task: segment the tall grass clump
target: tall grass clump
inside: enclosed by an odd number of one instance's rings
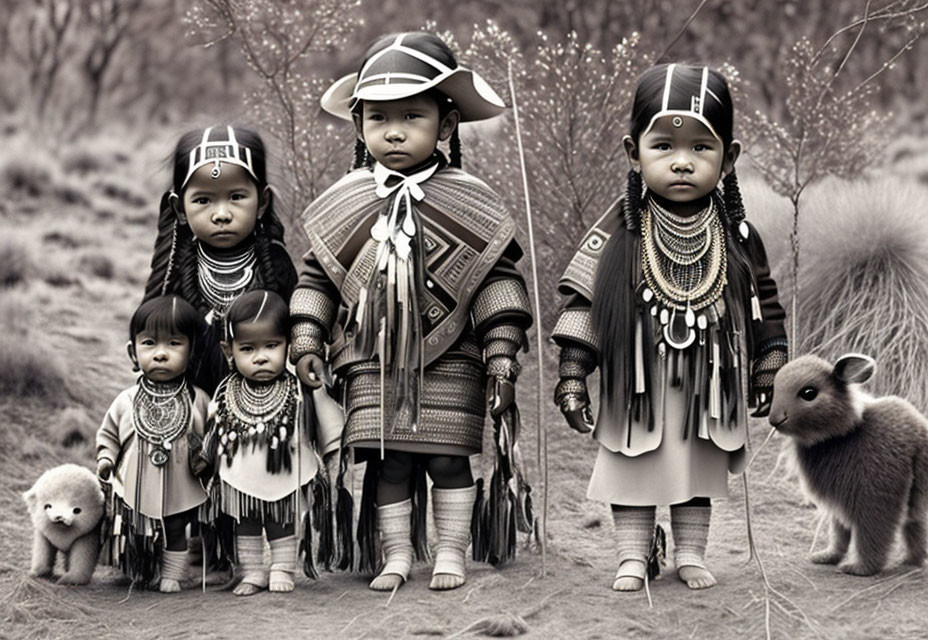
[[[70,395],[69,386],[64,367],[58,356],[42,343],[28,336],[14,336],[3,334],[0,338],[0,399],[23,399],[30,398],[43,401],[49,406],[60,406]]]
[[[801,229],[806,255],[800,274],[799,313],[803,320],[799,346],[802,352],[815,352],[830,360],[848,351],[870,354],[878,360],[878,373],[870,387],[877,393],[894,393],[907,398],[923,411],[928,409],[928,283],[928,190],[913,182],[881,177],[872,181],[826,180],[809,192],[806,213]]]

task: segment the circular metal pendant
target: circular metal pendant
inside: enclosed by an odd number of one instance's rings
[[[164,449],[160,447],[155,447],[149,454],[149,458],[152,464],[158,467],[160,467],[166,464],[169,458],[168,452]]]
[[[683,125],[683,121],[682,117],[678,116],[674,116],[672,119],[672,123],[673,127],[678,128],[682,127]]]

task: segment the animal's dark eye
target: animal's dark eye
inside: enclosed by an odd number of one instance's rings
[[[50,504],[45,504],[43,508],[47,510],[52,508],[52,505]]]
[[[805,387],[800,390],[798,395],[802,399],[806,401],[811,401],[815,399],[818,394],[818,390],[813,387]]]
[[[78,508],[74,508],[73,511],[74,514],[78,514],[81,513],[81,508],[77,507]]]

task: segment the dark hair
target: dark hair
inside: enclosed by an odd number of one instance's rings
[[[130,318],[129,327],[129,337],[132,342],[141,331],[148,331],[156,334],[169,333],[174,333],[186,336],[193,347],[202,330],[203,322],[200,314],[187,302],[182,298],[176,295],[164,295],[145,301],[138,307]]]
[[[240,323],[257,321],[259,314],[261,319],[267,318],[272,321],[275,329],[286,338],[289,338],[290,326],[290,320],[289,307],[282,297],[272,291],[257,289],[242,294],[233,301],[226,314],[226,321],[230,338],[234,336],[235,327]]]
[[[458,64],[454,54],[445,42],[435,34],[424,32],[407,32],[403,40],[403,45],[420,51],[435,59],[451,69],[456,68]],[[401,33],[392,33],[380,37],[368,47],[358,71],[359,76],[371,57],[393,44]],[[461,147],[458,127],[455,127],[449,140],[449,165],[461,169]],[[439,119],[443,119],[455,106],[452,100],[440,91],[431,89],[424,93],[435,100],[439,108]],[[373,159],[367,151],[363,141],[356,139],[352,169],[373,165]],[[359,100],[352,110],[360,115],[363,103]]]
[[[177,293],[203,313],[209,311],[209,305],[200,293],[197,278],[197,255],[194,244],[195,238],[189,226],[178,217],[178,211],[182,209],[183,182],[187,173],[190,152],[202,142],[203,129],[186,132],[179,140],[171,157],[172,175],[171,187],[163,195],[160,202],[158,228],[151,263],[151,269],[144,295],[145,301],[171,291]],[[265,146],[259,134],[245,128],[233,127],[237,142],[250,150],[259,196],[270,198],[263,216],[257,221],[253,232],[257,262],[255,285],[276,291],[286,298],[290,296],[296,277],[292,264],[278,255],[286,255],[284,248],[284,228],[274,210],[274,202],[272,192],[263,193],[268,185]],[[214,127],[210,135],[211,140],[225,135],[225,127]]]
[[[624,386],[627,393],[631,378],[623,375],[624,367],[633,366],[634,349],[628,346],[634,344],[635,318],[639,310],[634,294],[639,267],[638,238],[641,232],[641,209],[643,205],[644,187],[640,172],[629,170],[622,212],[623,223],[612,234],[605,246],[597,270],[592,299],[592,320],[599,339],[603,390],[609,400]],[[723,220],[726,231],[726,249],[729,256],[725,296],[728,306],[750,304],[750,264],[737,228],[745,216],[736,176],[733,170],[723,180],[724,191],[712,194]],[[655,114],[662,110],[664,89],[669,64],[661,64],[647,70],[640,76],[634,99],[630,124],[630,134],[636,145]],[[716,97],[704,100],[702,113],[722,139],[724,151],[728,151],[733,140],[733,104],[726,80],[719,72],[709,69],[706,88]],[[699,94],[703,67],[680,64],[675,66],[668,104],[684,104],[688,110],[690,96]],[[649,315],[643,314],[644,321],[649,322]]]

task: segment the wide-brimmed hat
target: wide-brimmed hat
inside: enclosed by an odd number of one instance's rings
[[[505,103],[486,81],[475,72],[460,66],[450,67],[435,58],[418,46],[426,38],[435,38],[429,34],[419,33],[402,33],[390,45],[370,56],[360,72],[347,75],[335,82],[322,96],[321,105],[328,112],[342,119],[352,120],[352,111],[360,100],[383,101],[402,99],[435,89],[449,97],[461,114],[461,121],[474,121],[493,117],[505,111]]]

